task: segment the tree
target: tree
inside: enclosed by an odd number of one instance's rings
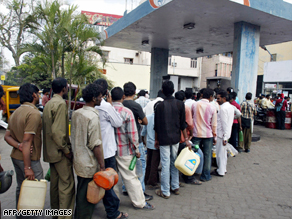
[[[36,17],[32,14],[33,10],[34,0],[31,0],[30,4],[27,4],[25,0],[5,0],[4,3],[9,13],[0,12],[0,42],[2,46],[7,48],[12,54],[16,66],[20,66],[20,57],[23,53],[22,49],[21,49],[27,35],[37,27]]]

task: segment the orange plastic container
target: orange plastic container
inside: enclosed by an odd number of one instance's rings
[[[96,185],[94,181],[90,181],[92,182],[88,183],[87,196],[87,201],[93,204],[97,204],[104,196],[105,194],[105,190],[102,188]]]
[[[94,174],[93,179],[97,186],[98,186],[106,190],[110,190],[113,186],[117,184],[119,178],[117,172],[112,168],[108,168],[104,171],[100,171]]]

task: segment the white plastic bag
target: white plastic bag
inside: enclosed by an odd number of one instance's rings
[[[228,144],[226,145],[228,154],[230,154],[231,157],[233,157],[238,154],[238,152],[230,143],[226,143]]]

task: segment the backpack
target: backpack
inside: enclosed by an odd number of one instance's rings
[[[280,112],[281,109],[283,105],[284,99],[284,97],[282,101],[282,102],[278,104],[275,108],[276,108],[276,112]]]

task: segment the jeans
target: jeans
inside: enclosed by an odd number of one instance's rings
[[[105,195],[103,199],[103,203],[107,214],[107,219],[116,218],[120,215],[119,208],[120,201],[113,189],[112,187],[110,190],[106,190],[105,193]],[[116,164],[116,160],[114,156],[104,160],[105,162],[105,168],[109,168],[110,167],[117,171]]]
[[[277,129],[284,130],[285,128],[285,115],[286,117],[285,111],[280,110],[279,112],[276,112],[276,121]]]
[[[237,148],[238,146],[239,130],[239,124],[237,123],[233,123],[232,129],[231,136],[229,140],[229,142],[232,146],[233,144],[233,147]]]
[[[15,170],[17,183],[16,194],[16,208],[17,208],[19,196],[20,194],[20,190],[22,183],[25,179],[24,164],[23,160],[19,160],[12,158],[11,157]],[[34,172],[35,178],[36,179],[41,180],[39,179],[43,179],[43,170],[41,165],[40,160],[36,161],[31,161],[31,167]],[[16,216],[16,218],[43,218],[42,216],[36,217],[32,217]]]
[[[174,166],[174,163],[177,157],[177,153],[179,145],[179,143],[177,143],[177,144],[165,146],[160,146],[160,155],[162,167],[161,176],[161,190],[164,195],[169,196],[170,196],[170,179],[171,181],[171,189],[174,190],[179,188],[179,173],[178,169]]]
[[[143,142],[142,142],[140,143],[139,144],[139,151],[141,155],[140,158],[142,164],[143,176],[141,177],[139,177],[139,182],[140,180],[142,187],[144,193],[145,190],[145,181],[144,183],[146,168],[146,163],[145,152],[145,148]],[[124,182],[122,186],[122,191],[125,192],[126,192],[126,187],[125,189]]]
[[[213,137],[211,138],[201,138],[193,137],[192,140],[194,144],[198,144],[202,143],[202,149],[204,160],[203,168],[202,172],[201,177],[200,179],[204,181],[208,181],[212,178],[210,174],[211,169],[212,153],[213,141]]]
[[[145,183],[149,185],[155,186],[157,185],[159,181],[159,177],[158,168],[160,161],[160,153],[159,149],[157,150],[155,150],[147,148],[147,164],[145,176]]]

